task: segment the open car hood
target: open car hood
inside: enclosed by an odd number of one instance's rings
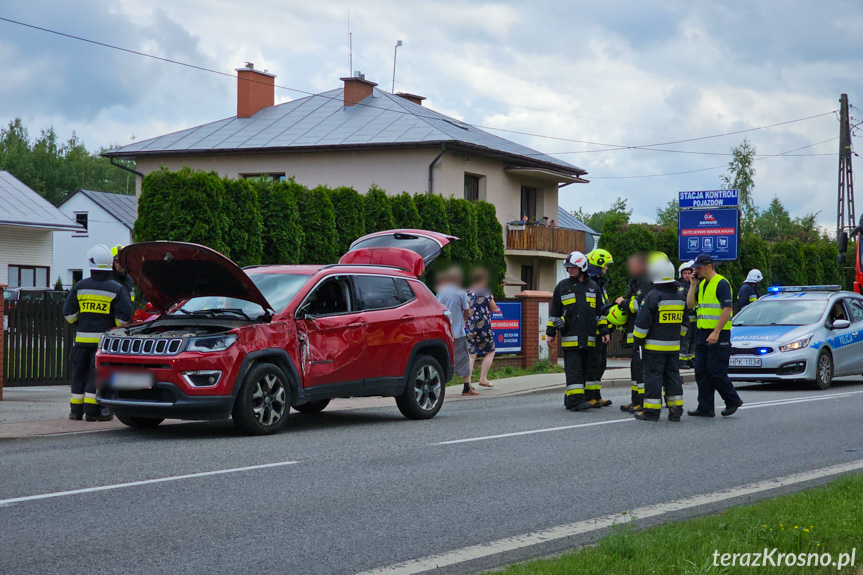
[[[186,242],[158,241],[133,244],[119,251],[119,262],[136,283],[145,297],[159,311],[164,313],[176,302],[200,296],[221,296],[241,299],[259,304],[266,310],[273,310],[271,306],[257,287],[238,265],[223,255],[205,246]]]
[[[340,259],[340,263],[370,263],[380,265],[391,265],[406,269],[417,275],[421,275],[425,266],[427,266],[439,256],[444,246],[459,239],[454,236],[431,231],[414,229],[397,229],[377,232],[363,236],[352,243],[348,252]],[[415,253],[422,261],[411,262],[407,252]]]

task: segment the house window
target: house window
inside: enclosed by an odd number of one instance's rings
[[[537,188],[522,186],[521,189],[521,218],[527,217],[529,221],[536,221]]]
[[[521,281],[525,283],[525,289],[530,290],[536,289],[536,286],[534,284],[534,270],[533,266],[521,265]]]
[[[82,280],[83,278],[83,270],[77,269],[73,269],[68,271],[72,272],[71,273],[71,284],[73,285]]]
[[[466,173],[464,176],[464,199],[465,199],[471,202],[475,202],[479,200],[480,193],[480,182],[481,176]]]
[[[49,287],[48,283],[49,267],[37,266],[8,265],[8,281],[9,287]]]
[[[81,225],[85,229],[76,231],[77,235],[87,236],[88,228],[88,212],[75,212],[75,219],[77,224]]]
[[[284,173],[252,173],[250,174],[240,174],[240,178],[245,179],[255,179],[270,180],[276,182],[281,181],[285,181],[286,177]]]

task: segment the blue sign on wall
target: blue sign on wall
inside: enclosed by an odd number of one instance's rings
[[[736,260],[738,256],[738,209],[717,209],[715,210],[680,210],[679,215],[679,256],[682,261],[692,260],[700,254],[709,254],[716,260]]]
[[[701,209],[710,208],[737,207],[739,204],[739,193],[737,189],[731,190],[688,191],[679,192],[679,207],[683,209],[692,208]]]
[[[491,326],[493,331],[496,353],[520,353],[522,349],[521,319],[522,315],[522,302],[496,302],[500,310],[491,317]]]

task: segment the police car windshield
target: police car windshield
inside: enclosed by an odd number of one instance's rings
[[[827,306],[827,299],[797,299],[783,298],[781,299],[763,299],[746,307],[743,311],[733,318],[732,325],[737,326],[768,326],[775,325],[798,326],[814,324],[820,320]]]
[[[250,278],[273,307],[276,312],[281,312],[296,295],[305,283],[309,280],[310,276],[305,274],[265,273],[249,274]],[[178,315],[198,312],[205,313],[221,313],[220,310],[237,315],[241,312],[252,319],[259,318],[265,314],[262,307],[256,303],[237,298],[218,296],[205,296],[190,299],[171,313]]]

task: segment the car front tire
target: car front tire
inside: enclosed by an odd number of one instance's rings
[[[291,399],[291,390],[288,379],[282,370],[273,364],[261,363],[253,367],[247,374],[239,391],[232,413],[233,422],[242,433],[249,435],[267,435],[277,433],[287,424]]]
[[[409,371],[404,393],[396,398],[396,403],[401,413],[407,418],[416,420],[433,418],[441,408],[444,400],[446,384],[444,372],[437,360],[430,356],[419,355]]]
[[[829,388],[832,382],[834,371],[833,359],[831,353],[825,348],[818,353],[816,364],[816,379],[809,382],[813,389],[821,390],[825,390]]]
[[[125,425],[133,428],[142,429],[154,428],[164,421],[164,418],[152,418],[121,415],[117,415],[118,420]]]
[[[317,414],[324,410],[330,402],[329,398],[323,400],[313,401],[297,405],[292,407],[297,411],[304,414]]]

